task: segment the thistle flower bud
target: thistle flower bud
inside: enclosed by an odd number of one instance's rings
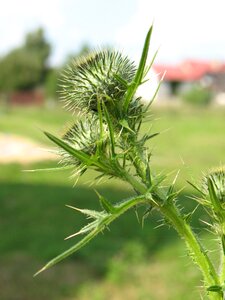
[[[217,168],[216,168],[212,170],[207,174],[204,176],[203,180],[202,189],[203,191],[206,195],[210,193],[209,181],[212,183],[215,194],[217,198],[220,202],[224,209],[225,207],[225,166]]]
[[[127,87],[134,77],[136,69],[133,62],[126,57],[124,57],[118,52],[108,50],[106,51],[94,52],[86,57],[80,58],[73,62],[72,66],[68,67],[64,74],[62,81],[62,100],[65,101],[65,106],[72,110],[77,109],[81,111],[97,111],[97,103],[99,100],[104,101],[110,112],[112,110],[107,106],[115,106],[117,102],[120,102],[123,98],[127,90]]]
[[[80,150],[87,154],[91,156],[95,154],[97,149],[97,145],[100,139],[100,133],[99,120],[92,116],[84,120],[80,120],[74,124],[71,128],[69,128],[63,136],[62,139],[66,142],[72,147],[77,150]],[[72,155],[63,149],[60,148],[59,153],[62,158],[60,162],[65,165],[69,165],[80,166],[81,162]],[[101,151],[104,151],[104,145],[106,145],[107,135],[107,128],[104,128],[105,138],[105,144],[103,140]]]

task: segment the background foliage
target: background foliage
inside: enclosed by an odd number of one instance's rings
[[[39,29],[31,33],[27,34],[24,44],[20,47],[13,50],[4,57],[0,58],[0,92],[9,92],[17,90],[21,90],[34,88],[36,86],[40,85],[44,82],[47,71],[47,61],[50,54],[51,49],[50,45],[45,38],[43,29]]]

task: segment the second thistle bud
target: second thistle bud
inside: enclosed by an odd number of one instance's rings
[[[62,138],[63,140],[75,149],[81,151],[90,156],[95,155],[98,145],[99,140],[100,142],[100,131],[99,120],[94,116],[78,121],[71,127],[66,131]],[[60,148],[59,153],[61,157],[61,163],[69,166],[74,165],[75,167],[79,167],[81,163],[72,155],[63,149]],[[105,132],[104,140],[101,145],[102,145],[101,149],[104,153],[104,148],[106,147],[107,133],[107,128],[104,128],[104,134]]]
[[[223,209],[225,209],[225,167],[220,167],[214,169],[204,176],[203,181],[202,189],[205,194],[209,194],[211,196],[210,198],[214,195],[218,200]]]

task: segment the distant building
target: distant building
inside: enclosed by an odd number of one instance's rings
[[[35,90],[25,91],[18,91],[12,92],[9,96],[9,104],[14,105],[36,105],[38,106],[43,105],[44,101],[44,94],[42,89],[33,89]]]
[[[216,96],[222,93],[223,95],[225,92],[225,63],[217,62],[212,62],[197,60],[188,60],[176,65],[156,64],[153,68],[157,74],[162,74],[166,71],[164,78],[164,84],[170,88],[166,90],[172,95],[176,94],[178,91],[187,89],[195,83],[199,83],[203,86],[208,87],[214,94]]]

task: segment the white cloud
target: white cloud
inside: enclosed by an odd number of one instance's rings
[[[22,43],[25,33],[39,26],[45,27],[47,36],[53,46],[53,54],[52,61],[56,63],[61,62],[67,53],[77,51],[83,42],[89,42],[95,46],[116,44],[135,59],[139,58],[145,36],[150,25],[154,19],[153,50],[161,46],[158,60],[178,60],[189,56],[196,57],[225,58],[225,38],[223,38],[223,31],[225,27],[224,13],[225,9],[225,0],[208,1],[202,0],[191,0],[187,1],[177,0],[122,0],[107,1],[101,0],[67,0],[41,0],[37,1],[23,0],[18,1],[8,0],[1,3],[0,18],[0,54]]]
[[[1,42],[1,50],[6,50],[11,47],[13,47],[21,43],[23,39],[25,33],[39,26],[46,26],[49,28],[57,26],[61,22],[60,17],[58,14],[58,9],[54,10],[52,9],[53,1],[41,1],[39,2],[26,0],[22,0],[17,3],[11,0],[9,0],[4,2],[1,6],[0,16],[1,24],[0,34]],[[58,6],[59,1],[54,1],[54,6]]]
[[[124,48],[128,47],[135,57],[143,43],[144,37],[150,24],[154,21],[153,48],[157,48],[161,44],[159,58],[166,60],[177,60],[191,56],[210,56],[212,59],[214,54],[225,58],[225,40],[223,36],[223,30],[225,27],[225,17],[224,19],[225,4],[224,0],[205,1],[201,0],[198,1],[194,0],[185,1],[173,0],[167,1],[159,0],[155,1],[151,0],[138,0],[138,7],[135,14],[131,17],[129,22],[117,32],[117,42]],[[217,45],[221,46],[221,42],[223,45],[223,51],[218,52]]]
[[[74,41],[79,40],[80,36],[80,31],[78,31],[78,26],[75,26],[71,29],[68,25],[64,2],[60,0],[50,0],[46,1],[42,0],[38,1],[20,0],[18,3],[12,0],[8,0],[1,5],[0,16],[0,52],[4,54],[6,52],[10,49],[16,47],[22,43],[25,34],[30,31],[35,29],[40,26],[46,29],[46,34],[48,38],[53,46],[53,56],[52,60],[55,62],[60,62],[63,56],[65,56],[66,48],[71,46],[70,43],[71,38]],[[68,5],[72,1],[67,1]]]

